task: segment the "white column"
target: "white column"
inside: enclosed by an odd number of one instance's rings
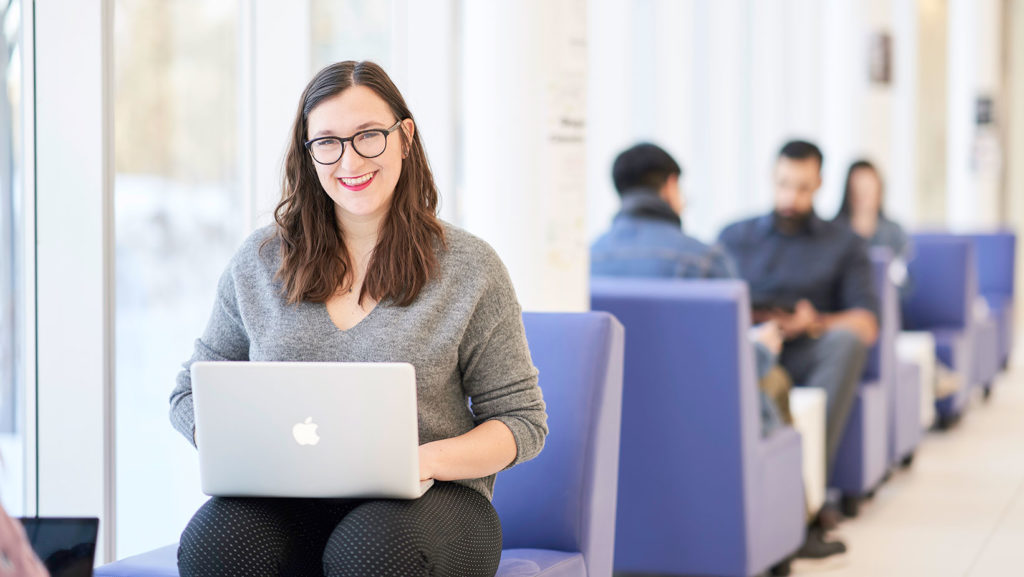
[[[36,359],[37,326],[33,319],[37,311],[36,275],[32,274],[36,263],[36,210],[34,200],[36,196],[35,158],[36,140],[36,125],[27,119],[35,118],[35,41],[35,23],[34,12],[21,3],[22,31],[22,86],[21,97],[24,122],[21,127],[22,143],[22,194],[23,234],[21,240],[23,275],[21,287],[23,296],[22,323],[22,359],[24,386],[21,404],[24,447],[22,466],[23,478],[25,482],[23,495],[24,515],[37,515],[36,503],[38,478],[34,471],[37,463],[37,447],[36,424],[37,396],[33,386],[37,382]]]
[[[37,178],[36,196],[37,208],[38,418],[39,514],[55,516],[97,516],[102,521],[98,560],[109,560],[113,543],[113,390],[114,376],[113,293],[112,64],[112,3],[63,0],[35,3]]]
[[[1009,60],[1008,65],[1010,85],[1008,92],[1010,97],[1005,108],[1008,112],[1007,185],[1006,194],[1009,205],[1010,223],[1018,232],[1016,281],[1019,292],[1024,285],[1024,215],[1024,2],[1017,1],[1011,4],[1007,18],[1011,21],[1007,39]],[[1017,327],[1024,326],[1024,306],[1016,305]],[[1021,362],[1022,356],[1016,355],[1017,363]],[[1023,347],[1024,339],[1018,339]]]
[[[585,224],[586,206],[585,138],[587,48],[585,0],[497,0],[493,2],[467,2],[463,4],[462,97],[462,185],[460,193],[466,229],[491,243],[507,266],[524,309],[580,311],[588,309],[588,255]]]
[[[744,217],[767,213],[773,205],[773,190],[771,178],[778,150],[786,139],[792,136],[787,118],[788,102],[786,71],[791,65],[787,60],[786,51],[787,30],[785,14],[775,2],[762,2],[754,0],[750,8],[751,43],[750,50],[751,65],[750,76],[751,108],[750,121],[751,169],[752,180],[751,195]]]
[[[948,116],[949,127],[948,154],[948,173],[949,189],[947,200],[949,226],[955,229],[982,229],[997,226],[1002,220],[999,200],[1002,172],[1002,149],[995,124],[976,124],[978,97],[989,97],[995,104],[1000,93],[1002,69],[1001,50],[1002,25],[1001,20],[1001,0],[950,0],[948,57],[949,61],[948,89],[949,93]],[[995,123],[1004,121],[995,115]]]
[[[612,164],[617,154],[634,143],[632,115],[634,87],[624,79],[632,68],[633,56],[633,27],[630,23],[633,16],[630,0],[606,0],[592,3],[587,9],[587,39],[598,39],[587,43],[587,116],[588,120],[586,146],[587,170],[587,238],[591,241],[607,229],[619,206],[619,199],[611,178]]]
[[[1000,197],[1002,191],[1004,146],[1000,136],[999,127],[1007,122],[999,114],[1007,109],[1000,100],[1004,73],[1003,60],[1003,8],[1006,4],[1001,0],[978,0],[972,4],[977,12],[975,35],[978,44],[976,64],[977,86],[975,95],[990,98],[992,103],[992,120],[989,124],[974,125],[971,164],[975,177],[977,218],[975,228],[994,228],[1006,222]]]
[[[893,0],[891,5],[893,28],[893,71],[891,129],[891,155],[887,172],[886,209],[896,220],[908,227],[913,227],[918,223],[917,188],[917,118],[916,105],[918,97],[918,15],[916,0]]]
[[[915,195],[917,200],[916,223],[929,228],[944,226],[946,219],[948,191],[949,187],[947,165],[947,142],[949,137],[948,114],[949,95],[947,94],[949,70],[948,62],[949,12],[946,0],[913,0],[918,14],[917,69],[918,94],[914,105],[917,122],[917,149],[916,172],[918,184]]]
[[[740,0],[725,0],[716,2],[697,2],[692,11],[694,20],[693,41],[691,130],[696,143],[690,158],[684,160],[688,170],[685,183],[690,192],[686,221],[689,233],[704,241],[713,242],[724,225],[744,214],[755,176],[744,167],[750,166],[749,120],[751,99],[756,97],[748,92],[749,65],[746,3]]]
[[[787,96],[787,121],[791,136],[820,140],[822,132],[822,96],[821,92],[824,62],[831,66],[822,50],[822,35],[826,33],[822,25],[824,4],[815,0],[785,0],[783,7],[786,30],[784,55],[787,66],[784,70],[784,89]]]
[[[954,229],[971,229],[977,224],[979,217],[977,191],[971,160],[974,136],[975,101],[978,87],[978,63],[977,10],[975,0],[949,0],[947,57],[948,61],[947,89],[948,97],[947,119],[948,127],[947,154],[947,224]]]
[[[683,168],[681,186],[686,202],[683,218],[685,231],[711,241],[718,232],[708,218],[713,219],[714,194],[701,186],[700,173],[695,157],[696,151],[701,145],[696,137],[696,122],[694,116],[694,96],[700,83],[695,78],[696,30],[696,3],[692,0],[659,0],[654,3],[650,21],[646,32],[654,36],[652,62],[655,71],[645,85],[634,84],[633,90],[651,94],[653,119],[649,132],[640,136],[656,143],[672,155]],[[606,116],[613,111],[604,111]]]
[[[456,186],[457,144],[459,115],[458,66],[458,24],[455,0],[396,0],[394,36],[391,73],[416,119],[440,195],[440,214],[443,219],[456,224],[460,222]]]
[[[239,125],[244,190],[251,195],[249,211],[251,226],[255,228],[273,222],[273,211],[280,199],[284,158],[295,113],[303,90],[315,71],[311,70],[310,0],[297,0],[285,3],[268,0],[243,0],[244,13],[250,20],[242,25],[241,67],[242,77],[239,88],[243,111],[250,113]]]
[[[871,120],[865,112],[872,110],[877,113],[885,113],[884,104],[873,101],[885,97],[869,92],[867,57],[868,30],[866,8],[860,0],[837,0],[821,4],[821,34],[820,39],[822,60],[819,64],[821,72],[819,90],[822,114],[821,119],[820,145],[825,156],[822,188],[817,195],[816,204],[819,216],[828,220],[835,215],[840,203],[845,176],[850,162],[856,157],[870,155],[864,138],[871,130],[863,125]],[[886,163],[881,159],[883,170]]]

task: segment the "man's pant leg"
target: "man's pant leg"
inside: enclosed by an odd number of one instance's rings
[[[853,408],[867,355],[867,348],[853,332],[843,329],[835,329],[827,332],[818,339],[804,338],[785,343],[779,362],[790,374],[797,385],[821,388],[826,392],[827,399],[826,432],[826,450],[827,478],[831,478],[837,452],[849,415]]]

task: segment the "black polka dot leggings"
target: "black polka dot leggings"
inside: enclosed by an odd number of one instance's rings
[[[419,500],[345,500],[241,498],[212,498],[199,509],[183,532],[177,558],[181,577],[301,577],[312,576],[343,577],[493,577],[498,569],[502,544],[500,520],[490,502],[477,491],[458,484],[438,482]]]

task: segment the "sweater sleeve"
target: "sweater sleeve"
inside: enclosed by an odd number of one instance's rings
[[[517,300],[507,271],[496,255],[491,253],[490,258],[483,259],[482,268],[489,278],[475,309],[472,313],[459,350],[459,361],[465,393],[470,397],[470,406],[477,424],[490,420],[499,420],[511,430],[516,442],[517,454],[510,467],[533,458],[542,450],[548,430],[546,408],[538,381],[538,371],[533,365],[526,339],[520,306]]]
[[[170,418],[172,425],[194,445],[194,415],[190,369],[192,364],[199,361],[241,361],[248,360],[249,338],[241,319],[231,264],[221,276],[212,313],[202,337],[196,340],[194,351],[190,359],[183,364],[183,370],[178,373],[176,383],[170,397]]]

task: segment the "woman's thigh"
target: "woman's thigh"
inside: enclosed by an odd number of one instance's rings
[[[329,577],[494,577],[500,560],[502,540],[500,521],[490,502],[476,491],[454,483],[438,482],[422,498],[414,500],[378,500],[361,504],[345,517],[334,530],[323,554],[324,573]]]
[[[322,576],[322,552],[338,521],[362,502],[295,499],[229,498],[212,498],[199,509],[183,532],[178,553],[179,570],[182,577],[215,575],[227,577],[294,576]]]

